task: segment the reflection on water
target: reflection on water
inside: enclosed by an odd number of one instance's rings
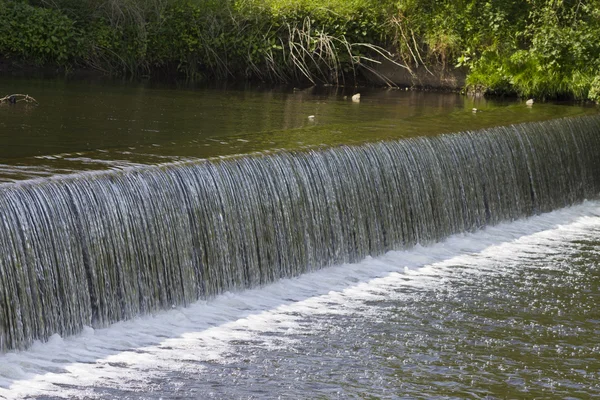
[[[152,85],[53,81],[43,80],[1,79],[0,92],[27,92],[40,102],[39,108],[22,104],[0,106],[0,181],[18,180],[91,169],[121,168],[139,164],[153,164],[192,158],[204,158],[284,148],[288,149],[361,142],[475,129],[492,126],[597,112],[594,108],[540,104],[530,108],[519,102],[504,102],[475,99],[451,93],[432,93],[382,89],[322,88],[297,89],[293,88],[211,89],[178,88]],[[359,89],[362,95],[360,104],[352,102],[349,97]],[[473,106],[481,111],[473,114]]]

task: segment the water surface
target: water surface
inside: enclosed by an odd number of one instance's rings
[[[0,182],[88,170],[119,168],[141,164],[154,164],[185,159],[205,158],[279,149],[293,149],[326,145],[346,144],[452,132],[545,119],[596,113],[597,109],[571,105],[537,104],[530,108],[521,102],[477,99],[451,93],[408,92],[395,89],[339,88],[275,88],[269,87],[201,88],[117,82],[14,79],[0,78],[0,93],[26,93],[39,100],[40,106],[4,104],[0,106]],[[351,102],[350,97],[355,91],[362,94],[360,103]]]

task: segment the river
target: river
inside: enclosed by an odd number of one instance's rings
[[[0,353],[0,398],[78,399],[255,398],[590,398],[600,396],[600,214],[597,149],[597,111],[593,108],[562,104],[536,104],[468,98],[461,95],[362,88],[359,104],[349,99],[357,90],[338,88],[202,88],[126,83],[13,79],[0,81],[2,93],[27,92],[41,105],[0,105],[0,208],[2,212],[0,278],[0,336],[22,349]],[[564,116],[563,122],[543,122]]]

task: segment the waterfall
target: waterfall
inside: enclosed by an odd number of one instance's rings
[[[0,351],[23,348],[56,333],[67,335],[79,332],[85,325],[99,327],[141,314],[187,304],[226,291],[256,286],[334,264],[357,261],[369,255],[440,240],[449,235],[556,209],[600,195],[600,116],[594,116],[492,128],[479,131],[315,150],[291,151],[127,169],[0,185]]]

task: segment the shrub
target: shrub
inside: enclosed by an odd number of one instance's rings
[[[81,33],[70,18],[54,10],[34,7],[19,1],[0,3],[0,53],[7,57],[17,57],[27,62],[31,62],[38,65],[49,64],[55,64],[61,66],[65,66],[83,54],[83,42]]]

